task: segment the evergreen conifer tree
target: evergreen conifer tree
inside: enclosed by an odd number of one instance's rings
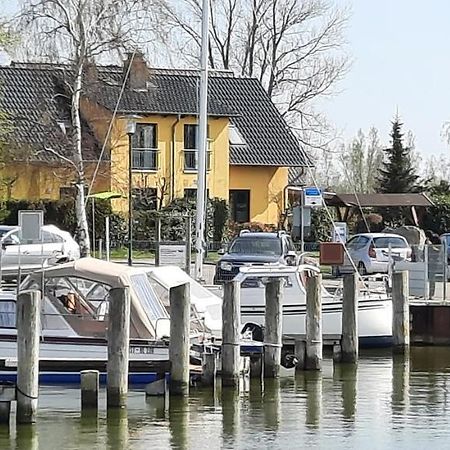
[[[376,192],[380,193],[402,193],[417,192],[419,189],[417,182],[419,178],[411,158],[411,148],[403,146],[403,135],[401,131],[402,124],[397,116],[392,124],[392,130],[391,134],[392,142],[392,146],[383,150],[384,152],[384,159],[382,164],[378,171]],[[394,208],[384,208],[379,211],[383,217],[385,225],[394,226],[404,225],[409,222],[409,215],[406,209],[401,207]]]
[[[414,192],[418,190],[417,182],[419,177],[416,173],[416,169],[413,164],[411,158],[411,148],[403,146],[403,135],[401,131],[402,124],[397,116],[392,125],[392,130],[391,134],[392,142],[392,146],[383,150],[384,152],[384,160],[379,170],[379,174],[377,180],[377,192],[382,193],[403,193]]]

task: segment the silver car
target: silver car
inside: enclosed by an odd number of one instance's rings
[[[363,275],[377,273],[388,273],[389,258],[396,260],[407,260],[411,258],[412,251],[406,239],[402,236],[389,233],[363,233],[355,235],[349,239],[346,245],[349,254],[358,271]],[[338,267],[338,273],[346,273],[354,271],[354,267],[351,263],[347,253],[345,253],[343,265]]]
[[[53,225],[44,225],[42,228],[42,241],[25,241],[21,239],[18,226],[0,226],[0,265],[1,275],[3,279],[17,278],[20,265],[21,274],[25,274],[41,268],[44,266],[55,264],[60,261],[74,260],[80,258],[80,250],[78,245],[69,233],[60,229]]]

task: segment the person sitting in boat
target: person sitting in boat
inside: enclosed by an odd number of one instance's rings
[[[75,314],[81,314],[80,307],[81,306],[79,300],[74,292],[69,292],[69,293],[62,295],[58,298],[60,299],[64,306],[70,313]]]

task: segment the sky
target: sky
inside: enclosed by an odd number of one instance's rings
[[[450,157],[450,148],[441,137],[442,127],[450,118],[450,0],[350,0],[352,11],[347,34],[348,48],[353,61],[351,69],[339,86],[340,93],[325,102],[324,107],[331,121],[341,132],[342,138],[349,139],[360,129],[367,130],[372,126],[378,127],[383,144],[389,142],[390,123],[398,110],[405,132],[411,130],[415,136],[416,149],[426,156],[443,153]]]
[[[367,131],[372,125],[379,129],[381,141],[386,145],[389,141],[390,123],[397,111],[403,121],[405,134],[410,129],[415,136],[416,149],[426,156],[442,154],[450,155],[450,149],[441,136],[443,124],[450,119],[450,0],[335,0],[336,4],[351,5],[351,13],[347,33],[348,51],[353,62],[350,71],[338,87],[338,93],[320,104],[336,127],[339,135],[346,140],[350,140],[360,128]],[[0,0],[0,9],[5,15],[17,8],[17,0]]]

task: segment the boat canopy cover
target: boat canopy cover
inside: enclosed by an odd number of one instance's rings
[[[134,267],[87,257],[34,272],[31,277],[39,283],[43,272],[46,279],[50,278],[69,277],[80,278],[108,285],[112,288],[122,288],[129,287],[130,291],[132,308],[137,315],[136,319],[138,319],[152,335],[155,335],[155,329],[157,321],[164,319],[168,319],[169,315],[149,285],[142,285],[143,276],[145,280],[148,272],[145,268]]]
[[[46,278],[61,277],[79,277],[106,284],[114,288],[130,287],[131,283],[130,276],[139,273],[143,273],[142,269],[88,257],[43,269]],[[40,270],[35,273],[40,273]]]

